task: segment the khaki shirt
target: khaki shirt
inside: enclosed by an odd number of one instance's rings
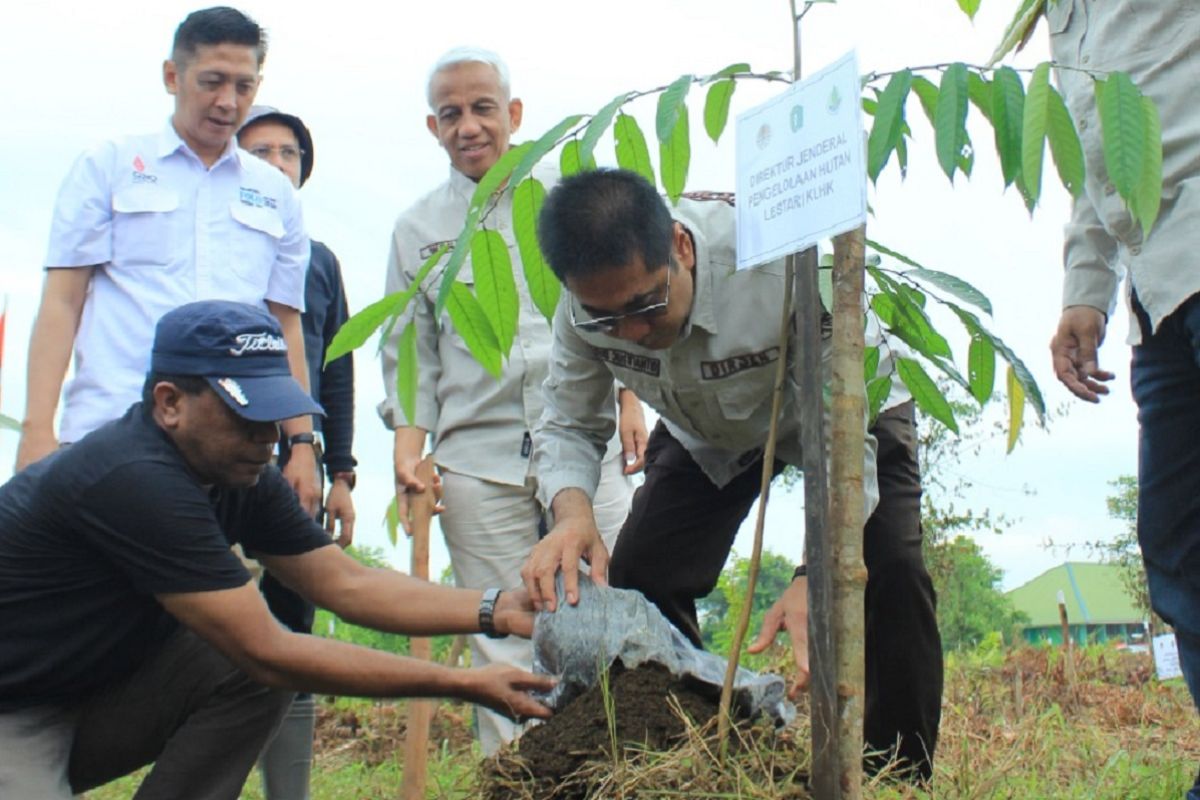
[[[415,418],[408,421],[398,403],[396,387],[396,345],[394,336],[383,349],[382,364],[386,398],[377,409],[388,428],[412,425],[433,433],[433,452],[438,465],[465,475],[514,486],[523,486],[529,470],[532,441],[530,433],[542,412],[541,385],[545,377],[551,339],[550,325],[533,303],[525,279],[512,225],[512,192],[506,189],[483,226],[498,231],[505,240],[512,260],[520,305],[518,332],[499,381],[480,367],[446,313],[435,323],[434,310],[442,273],[435,267],[413,300],[404,321],[412,320],[417,327],[418,383]],[[395,225],[387,272],[386,291],[390,293],[407,290],[424,261],[444,242],[452,247],[462,227],[476,183],[452,168],[449,179],[401,214]],[[469,285],[474,284],[469,257],[456,278]],[[558,177],[550,170],[534,170],[548,188]],[[610,410],[615,406],[611,377],[605,390]]]
[[[671,213],[689,229],[696,248],[695,287],[692,311],[679,340],[667,350],[650,350],[603,334],[583,332],[571,325],[568,304],[576,301],[565,293],[557,312],[549,375],[545,385],[545,410],[535,434],[535,467],[543,502],[549,503],[564,488],[579,488],[592,495],[598,482],[601,449],[616,424],[605,394],[614,376],[660,414],[672,435],[685,446],[704,472],[718,486],[723,486],[760,457],[768,435],[772,394],[779,355],[779,333],[784,281],[783,260],[748,270],[736,271],[735,210],[723,200],[681,200]],[[788,372],[776,457],[793,465],[802,465],[797,406],[798,388]],[[869,511],[877,499],[873,437],[866,436],[865,486]],[[798,336],[793,328],[789,359],[797,352]],[[826,339],[822,346],[827,371],[829,350]]]
[[[1200,114],[1195,103],[1195,87],[1200,71],[1200,4],[1190,0],[1054,0],[1047,5],[1053,59],[1064,66],[1104,73],[1114,70],[1126,71],[1144,94],[1154,100],[1162,120],[1164,194],[1159,218],[1146,241],[1110,182],[1105,167],[1092,77],[1072,69],[1058,69],[1056,78],[1080,133],[1086,161],[1085,193],[1074,202],[1072,217],[1065,231],[1064,305],[1090,305],[1111,315],[1121,278],[1128,268],[1132,286],[1155,328],[1188,298],[1200,291],[1200,270],[1197,266],[1195,227],[1200,216]],[[1131,325],[1130,344],[1140,342],[1140,325]]]

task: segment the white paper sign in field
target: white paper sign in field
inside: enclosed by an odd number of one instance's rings
[[[861,116],[859,74],[856,56],[853,51],[811,77],[795,84],[781,95],[737,117],[737,181],[738,269],[750,267],[806,248],[827,237],[851,230],[865,222],[867,213],[866,176]]]
[[[1158,680],[1167,680],[1183,676],[1179,656],[1176,636],[1172,633],[1156,635],[1152,640],[1154,658]]]

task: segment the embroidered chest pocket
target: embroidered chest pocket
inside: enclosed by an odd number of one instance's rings
[[[764,375],[746,374],[730,378],[711,392],[713,407],[724,419],[742,421],[749,419],[760,406],[769,401],[773,384],[774,367],[760,370]]]
[[[112,210],[113,264],[122,268],[164,267],[170,263],[179,241],[179,233],[175,229],[178,223],[173,214],[179,207],[179,196],[172,190],[153,184],[134,184],[117,190],[112,197]]]
[[[260,302],[265,297],[273,267],[278,254],[280,240],[286,231],[277,210],[271,208],[250,206],[235,200],[230,206],[230,213],[236,224],[230,238],[229,266],[233,274],[245,287],[251,296],[243,302]]]
[[[1066,30],[1071,19],[1073,0],[1046,0],[1047,4],[1045,10],[1049,30],[1052,35],[1060,34]]]

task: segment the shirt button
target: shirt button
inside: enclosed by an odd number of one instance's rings
[[[1130,248],[1130,252],[1134,255],[1140,255],[1141,251],[1140,245],[1136,245]]]
[[[1104,191],[1106,195],[1112,195],[1115,191],[1115,187],[1110,183],[1106,183],[1104,187]]]
[[[1088,126],[1088,122],[1086,118],[1079,121],[1079,128],[1084,131]]]
[[[1084,55],[1081,60],[1083,64],[1089,64],[1090,62],[1090,56],[1086,55]]]

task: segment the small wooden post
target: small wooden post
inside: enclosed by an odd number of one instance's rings
[[[1068,613],[1066,605],[1065,593],[1059,589],[1057,597],[1062,636],[1062,646],[1065,658],[1064,673],[1069,687],[1074,687],[1075,681],[1075,675],[1073,653],[1073,646]]]
[[[436,701],[411,699],[408,702],[408,713],[404,752],[404,766],[402,784],[402,800],[424,800],[426,793],[429,728]],[[429,580],[429,548],[430,528],[435,502],[433,487],[434,467],[432,456],[426,456],[416,468],[416,477],[428,487],[421,494],[410,494],[409,501],[412,520],[412,532],[411,576]],[[411,637],[410,642],[410,656],[428,660],[431,656],[431,639],[423,637]]]

